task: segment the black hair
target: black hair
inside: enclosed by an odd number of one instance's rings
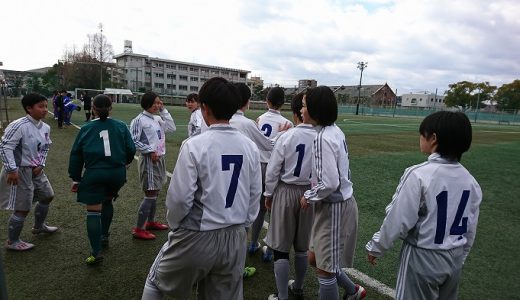
[[[269,90],[269,91],[266,98],[271,104],[275,109],[278,109],[284,104],[285,100],[285,93],[283,88],[279,87],[274,87]]]
[[[108,118],[110,110],[112,109],[112,102],[110,98],[106,95],[102,94],[99,94],[94,98],[93,103],[93,107],[96,112],[96,115],[101,119],[99,120],[104,121]]]
[[[294,115],[295,114],[297,116],[301,123],[302,122],[303,122],[301,111],[303,104],[303,100],[304,94],[302,91],[294,96],[291,102],[291,109]]]
[[[153,106],[155,99],[159,96],[155,93],[150,91],[145,93],[144,93],[141,99],[141,107],[145,110],[146,110]]]
[[[186,101],[194,100],[195,102],[199,103],[199,95],[196,93],[192,93],[188,95],[186,99]]]
[[[435,134],[437,141],[437,147],[435,152],[439,153],[443,157],[452,160],[460,161],[463,153],[469,149],[472,141],[472,129],[471,124],[467,116],[461,112],[440,111],[429,115],[422,121],[419,128],[419,132],[424,138],[429,139]]]
[[[251,90],[245,83],[241,82],[233,84],[238,88],[240,96],[241,97],[239,107],[240,108],[244,107],[248,102],[250,99],[252,95]]]
[[[26,113],[29,113],[27,109],[27,107],[32,107],[36,104],[43,101],[47,101],[47,98],[44,96],[40,94],[36,93],[31,93],[24,96],[21,101],[23,107]]]
[[[310,117],[316,121],[318,125],[327,126],[332,125],[336,121],[338,113],[337,101],[333,92],[329,87],[325,86],[319,86],[314,88],[308,88],[305,93],[306,97],[306,104],[308,113]]]
[[[204,83],[199,92],[200,103],[206,105],[211,111],[216,120],[229,120],[238,109],[241,102],[241,98],[239,90],[236,85],[221,77],[213,77]]]

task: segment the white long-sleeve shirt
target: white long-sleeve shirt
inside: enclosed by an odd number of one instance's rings
[[[195,110],[191,112],[189,124],[188,125],[188,135],[189,137],[200,134],[200,133],[205,132],[208,128],[203,118],[200,107]]]
[[[170,228],[175,229],[180,227],[191,230],[204,231],[219,229],[233,225],[242,224],[249,226],[255,220],[259,210],[259,203],[262,187],[262,183],[258,150],[252,141],[231,126],[215,124],[211,126],[206,132],[185,140],[181,147],[166,198],[167,218]]]
[[[366,245],[366,249],[373,255],[377,257],[382,256],[392,245],[395,240],[402,239],[415,246],[422,248],[436,250],[446,250],[463,246],[465,258],[472,247],[475,236],[479,213],[479,208],[482,198],[482,192],[480,186],[474,178],[460,163],[444,159],[437,153],[432,153],[426,162],[407,168],[401,178],[391,202],[386,208],[386,216],[380,229]]]
[[[310,124],[300,124],[289,130],[278,139],[272,152],[266,171],[264,196],[268,197],[272,196],[277,185],[280,180],[287,184],[300,185],[309,185],[312,166],[312,152],[313,142],[316,136],[316,131]]]
[[[313,145],[313,163],[311,185],[311,189],[304,192],[304,197],[311,202],[319,201],[334,202],[339,202],[347,200],[351,198],[353,193],[353,185],[350,179],[349,158],[347,145],[345,136],[339,127],[334,124],[326,127],[316,126],[318,132]]]
[[[176,131],[176,126],[170,113],[164,108],[157,116],[146,111],[144,111],[131,121],[130,131],[137,150],[138,151],[143,154],[155,152],[160,156],[166,154],[165,139],[165,133]]]
[[[238,110],[232,117],[230,120],[230,125],[234,128],[238,129],[242,133],[254,142],[260,151],[272,151],[274,145],[274,141],[264,136],[262,132],[258,129],[257,124],[252,120],[247,118],[241,110]],[[261,162],[266,163],[268,162],[268,159],[263,161],[261,157]]]
[[[280,133],[279,131],[279,127],[288,123],[293,127],[293,123],[289,120],[281,115],[279,111],[272,109],[270,109],[257,118],[256,122],[259,130],[267,137],[272,140],[276,140]],[[264,151],[260,150],[260,158],[262,162],[268,162],[271,155],[271,151]]]
[[[14,172],[20,167],[44,167],[50,146],[52,142],[50,138],[50,126],[40,120],[35,120],[29,114],[12,122],[8,125],[0,142],[0,158],[6,171],[9,172]]]

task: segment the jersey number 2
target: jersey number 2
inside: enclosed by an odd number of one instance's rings
[[[222,155],[222,171],[229,171],[231,167],[231,164],[234,164],[233,171],[228,191],[226,197],[226,203],[225,208],[228,208],[232,206],[235,196],[237,190],[238,182],[243,161],[243,155]]]
[[[437,204],[437,224],[435,237],[434,244],[442,244],[444,239],[447,219],[448,193],[447,191],[443,191],[436,196]],[[467,232],[467,224],[468,218],[466,217],[462,218],[463,214],[469,198],[470,192],[469,190],[464,190],[460,201],[457,210],[454,220],[453,224],[451,225],[449,235],[461,235]]]
[[[103,139],[104,151],[105,156],[111,156],[111,151],[110,146],[109,135],[108,130],[103,130],[99,132],[99,136]]]

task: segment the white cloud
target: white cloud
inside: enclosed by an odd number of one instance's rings
[[[296,0],[241,1],[237,0],[207,1],[110,1],[92,0],[88,2],[20,0],[6,2],[2,8],[2,21],[7,24],[0,47],[0,59],[6,69],[23,70],[51,65],[61,58],[64,49],[76,45],[79,49],[87,40],[87,35],[98,31],[97,24],[103,23],[105,34],[117,53],[122,52],[123,40],[133,40],[134,52],[155,57],[251,70],[253,75],[261,76],[268,84],[296,85],[298,79],[316,79],[321,84],[335,84],[354,85],[359,81],[358,61],[368,61],[369,65],[363,75],[363,82],[369,84],[388,82],[398,93],[416,90],[444,91],[452,83],[463,80],[486,81],[499,86],[518,78],[520,71],[519,55],[520,51],[520,3],[514,0],[485,1],[481,0],[395,0],[332,0],[328,1]]]

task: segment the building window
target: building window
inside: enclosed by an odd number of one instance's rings
[[[162,73],[155,73],[155,77],[158,78],[164,78],[164,74]]]
[[[190,71],[193,72],[198,72],[199,70],[199,69],[194,67],[190,67]]]
[[[169,79],[173,79],[176,80],[176,75],[174,74],[167,74],[167,78]]]
[[[179,78],[179,80],[186,81],[188,80],[188,76],[182,75],[180,75]]]
[[[211,73],[215,75],[218,75],[220,73],[216,70],[212,70]]]
[[[187,91],[188,89],[187,85],[179,85],[179,90],[183,91]]]
[[[151,83],[149,82],[145,82],[145,87],[151,87]]]
[[[151,77],[151,72],[145,72],[145,74],[147,77]]]
[[[416,98],[412,98],[411,100],[411,104],[414,105],[418,104],[417,103],[417,99]]]
[[[175,90],[176,89],[176,85],[174,84],[167,84],[167,88],[170,89]]]
[[[154,87],[157,88],[164,88],[164,84],[162,83],[154,83]]]
[[[187,71],[188,69],[188,67],[184,65],[179,65],[178,70]]]
[[[154,63],[154,65],[153,63],[154,67],[161,68],[164,66],[162,63]]]
[[[209,73],[209,70],[204,68],[202,70],[201,68],[201,72],[205,73]]]
[[[221,74],[224,75],[229,75],[229,72],[227,71],[222,71]]]
[[[196,86],[190,86],[190,91],[197,92],[198,91],[198,87]]]
[[[198,77],[190,77],[190,81],[198,81]]]
[[[206,78],[200,78],[200,82],[205,82],[209,79]]]

